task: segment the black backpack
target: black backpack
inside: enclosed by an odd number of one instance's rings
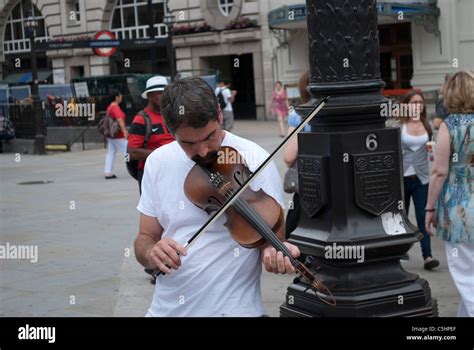
[[[151,120],[148,114],[143,110],[139,112],[138,111],[138,115],[142,116],[145,122],[146,129],[145,134],[143,147],[141,147],[147,149],[147,143],[152,132],[152,125]],[[138,181],[138,165],[139,161],[137,160],[128,159],[128,161],[126,161],[126,166],[129,173],[132,177]]]
[[[220,89],[218,95],[217,93],[217,97],[221,110],[224,110],[227,105],[227,104],[224,97],[222,93],[222,89]]]

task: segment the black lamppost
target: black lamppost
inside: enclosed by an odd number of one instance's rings
[[[38,27],[38,20],[34,16],[30,10],[28,16],[24,23],[25,32],[30,40],[31,57],[32,79],[32,105],[35,124],[35,133],[34,154],[45,154],[45,137],[44,133],[42,112],[38,89],[38,77],[37,60],[35,44],[35,38]]]
[[[168,6],[168,0],[166,3],[166,10],[165,15],[163,20],[168,29],[168,57],[170,68],[170,72],[171,78],[173,81],[177,73],[176,72],[175,59],[173,43],[173,30],[172,32],[173,27],[176,22],[175,16],[171,14],[171,13]]]
[[[320,98],[331,96],[329,102],[311,123],[312,131],[298,134],[299,199],[302,209],[298,228],[289,234],[288,241],[299,246],[302,253],[312,256],[308,263],[316,278],[323,281],[335,298],[336,307],[326,305],[333,299],[321,300],[302,280],[296,280],[288,289],[286,302],[280,309],[282,316],[368,317],[373,316],[437,316],[437,302],[432,298],[428,282],[404,270],[399,260],[422,235],[409,221],[404,209],[402,160],[399,128],[387,128],[381,110],[388,102],[380,93],[385,84],[381,79],[379,57],[379,44],[376,1],[352,0],[348,2],[328,0],[307,0],[309,47],[310,85],[311,101],[296,110],[304,116]]]

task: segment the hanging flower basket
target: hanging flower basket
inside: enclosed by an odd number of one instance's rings
[[[248,18],[249,17],[241,17],[237,19],[232,21],[227,25],[225,26],[225,30],[229,30],[242,29],[257,27],[259,25],[258,24],[257,20]]]

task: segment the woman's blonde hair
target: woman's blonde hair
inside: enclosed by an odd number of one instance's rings
[[[451,114],[467,114],[474,113],[474,71],[467,69],[455,73],[449,78],[446,84],[444,92],[444,104],[445,106]]]

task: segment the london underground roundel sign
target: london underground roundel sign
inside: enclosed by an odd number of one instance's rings
[[[95,48],[93,49],[96,54],[100,56],[105,57],[112,56],[117,50],[116,46],[111,48]],[[95,40],[115,40],[115,36],[113,32],[109,31],[100,31],[95,34],[94,39]]]

